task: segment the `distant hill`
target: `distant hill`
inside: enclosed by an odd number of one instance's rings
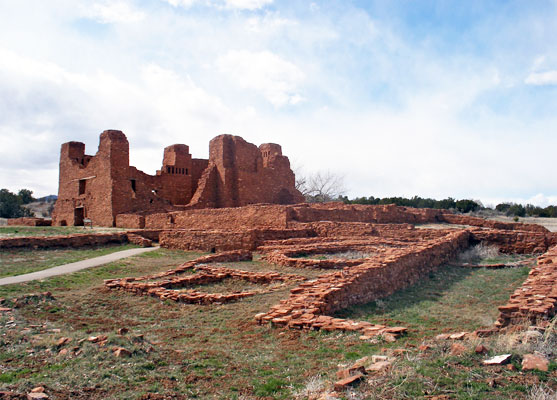
[[[57,195],[49,195],[38,199],[28,204],[22,206],[28,209],[33,213],[35,217],[50,218],[54,207],[55,202],[57,199]]]
[[[47,195],[49,196],[42,197],[37,199],[36,201],[39,202],[55,202],[57,199],[57,195]]]

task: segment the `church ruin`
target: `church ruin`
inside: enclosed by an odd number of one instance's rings
[[[238,136],[220,135],[210,141],[209,159],[193,159],[186,144],[176,144],[165,148],[161,170],[150,176],[129,164],[129,143],[123,132],[116,130],[108,130],[101,133],[98,151],[95,156],[85,155],[85,144],[80,142],[69,142],[61,145],[58,199],[53,214],[53,225],[83,225],[85,220],[91,220],[94,225],[115,226],[117,214],[146,214],[204,208],[236,207],[259,203],[291,204],[304,202],[304,197],[295,187],[295,177],[287,157],[282,155],[281,145],[269,143],[257,147]]]

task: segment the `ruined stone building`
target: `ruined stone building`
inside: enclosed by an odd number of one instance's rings
[[[106,130],[100,136],[100,142],[97,154],[93,156],[85,154],[85,145],[79,141],[61,144],[59,190],[52,221],[56,225],[83,225],[85,219],[90,219],[94,225],[115,226],[116,215],[130,213],[149,214],[157,212],[204,208],[235,207],[258,203],[290,204],[303,202],[304,198],[295,187],[295,178],[287,157],[282,155],[281,145],[267,143],[257,147],[238,136],[220,135],[211,140],[209,159],[193,159],[186,144],[176,144],[165,148],[161,169],[154,175],[149,175],[129,165],[129,143],[123,132],[115,130]]]

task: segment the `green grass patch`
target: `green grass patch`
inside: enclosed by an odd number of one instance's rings
[[[402,325],[410,328],[411,335],[418,337],[431,336],[446,330],[456,331],[463,330],[471,331],[483,327],[490,326],[498,316],[498,306],[505,304],[511,294],[527,277],[529,269],[525,267],[493,270],[485,269],[469,269],[458,267],[444,266],[436,273],[424,278],[418,283],[408,288],[401,290],[386,298],[362,305],[354,306],[336,313],[338,317],[360,320],[366,320],[374,323],[392,325]]]
[[[124,245],[110,245],[76,249],[70,248],[38,249],[3,249],[0,253],[0,277],[14,276],[38,271],[61,265],[109,254],[120,251],[139,247],[132,244],[126,244]]]
[[[146,257],[146,255],[154,253],[159,253],[159,260],[158,264],[161,268],[161,270],[173,268],[183,262],[199,257],[202,253],[166,250],[165,249],[158,249],[151,252],[138,255],[100,266],[83,270],[69,274],[57,276],[41,280],[33,281],[17,284],[0,286],[0,297],[5,297],[16,296],[20,294],[34,293],[48,291],[64,291],[77,289],[85,287],[97,286],[102,285],[104,279],[117,278],[125,276],[139,276],[154,272],[153,269],[152,257]],[[125,245],[105,249],[115,251],[131,248],[138,246],[130,245]],[[72,250],[75,252],[81,251],[79,250]]]
[[[92,229],[76,226],[64,226],[66,227],[58,226],[35,227],[23,226],[2,226],[0,229],[0,238],[11,237],[42,236],[52,236],[76,234],[108,232],[119,232],[124,231],[127,229],[117,228],[97,227]]]

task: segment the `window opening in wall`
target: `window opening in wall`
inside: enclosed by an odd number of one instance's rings
[[[170,173],[170,168],[171,167],[167,166],[167,173]]]
[[[79,182],[79,195],[85,194],[86,188],[86,184],[87,180],[85,179],[80,179]]]
[[[171,167],[171,173],[174,174],[175,170],[174,172],[174,167]]]
[[[136,180],[134,179],[129,180],[131,181],[131,187],[134,193],[136,192]]]
[[[185,170],[185,174],[188,175],[188,170],[187,167]]]

